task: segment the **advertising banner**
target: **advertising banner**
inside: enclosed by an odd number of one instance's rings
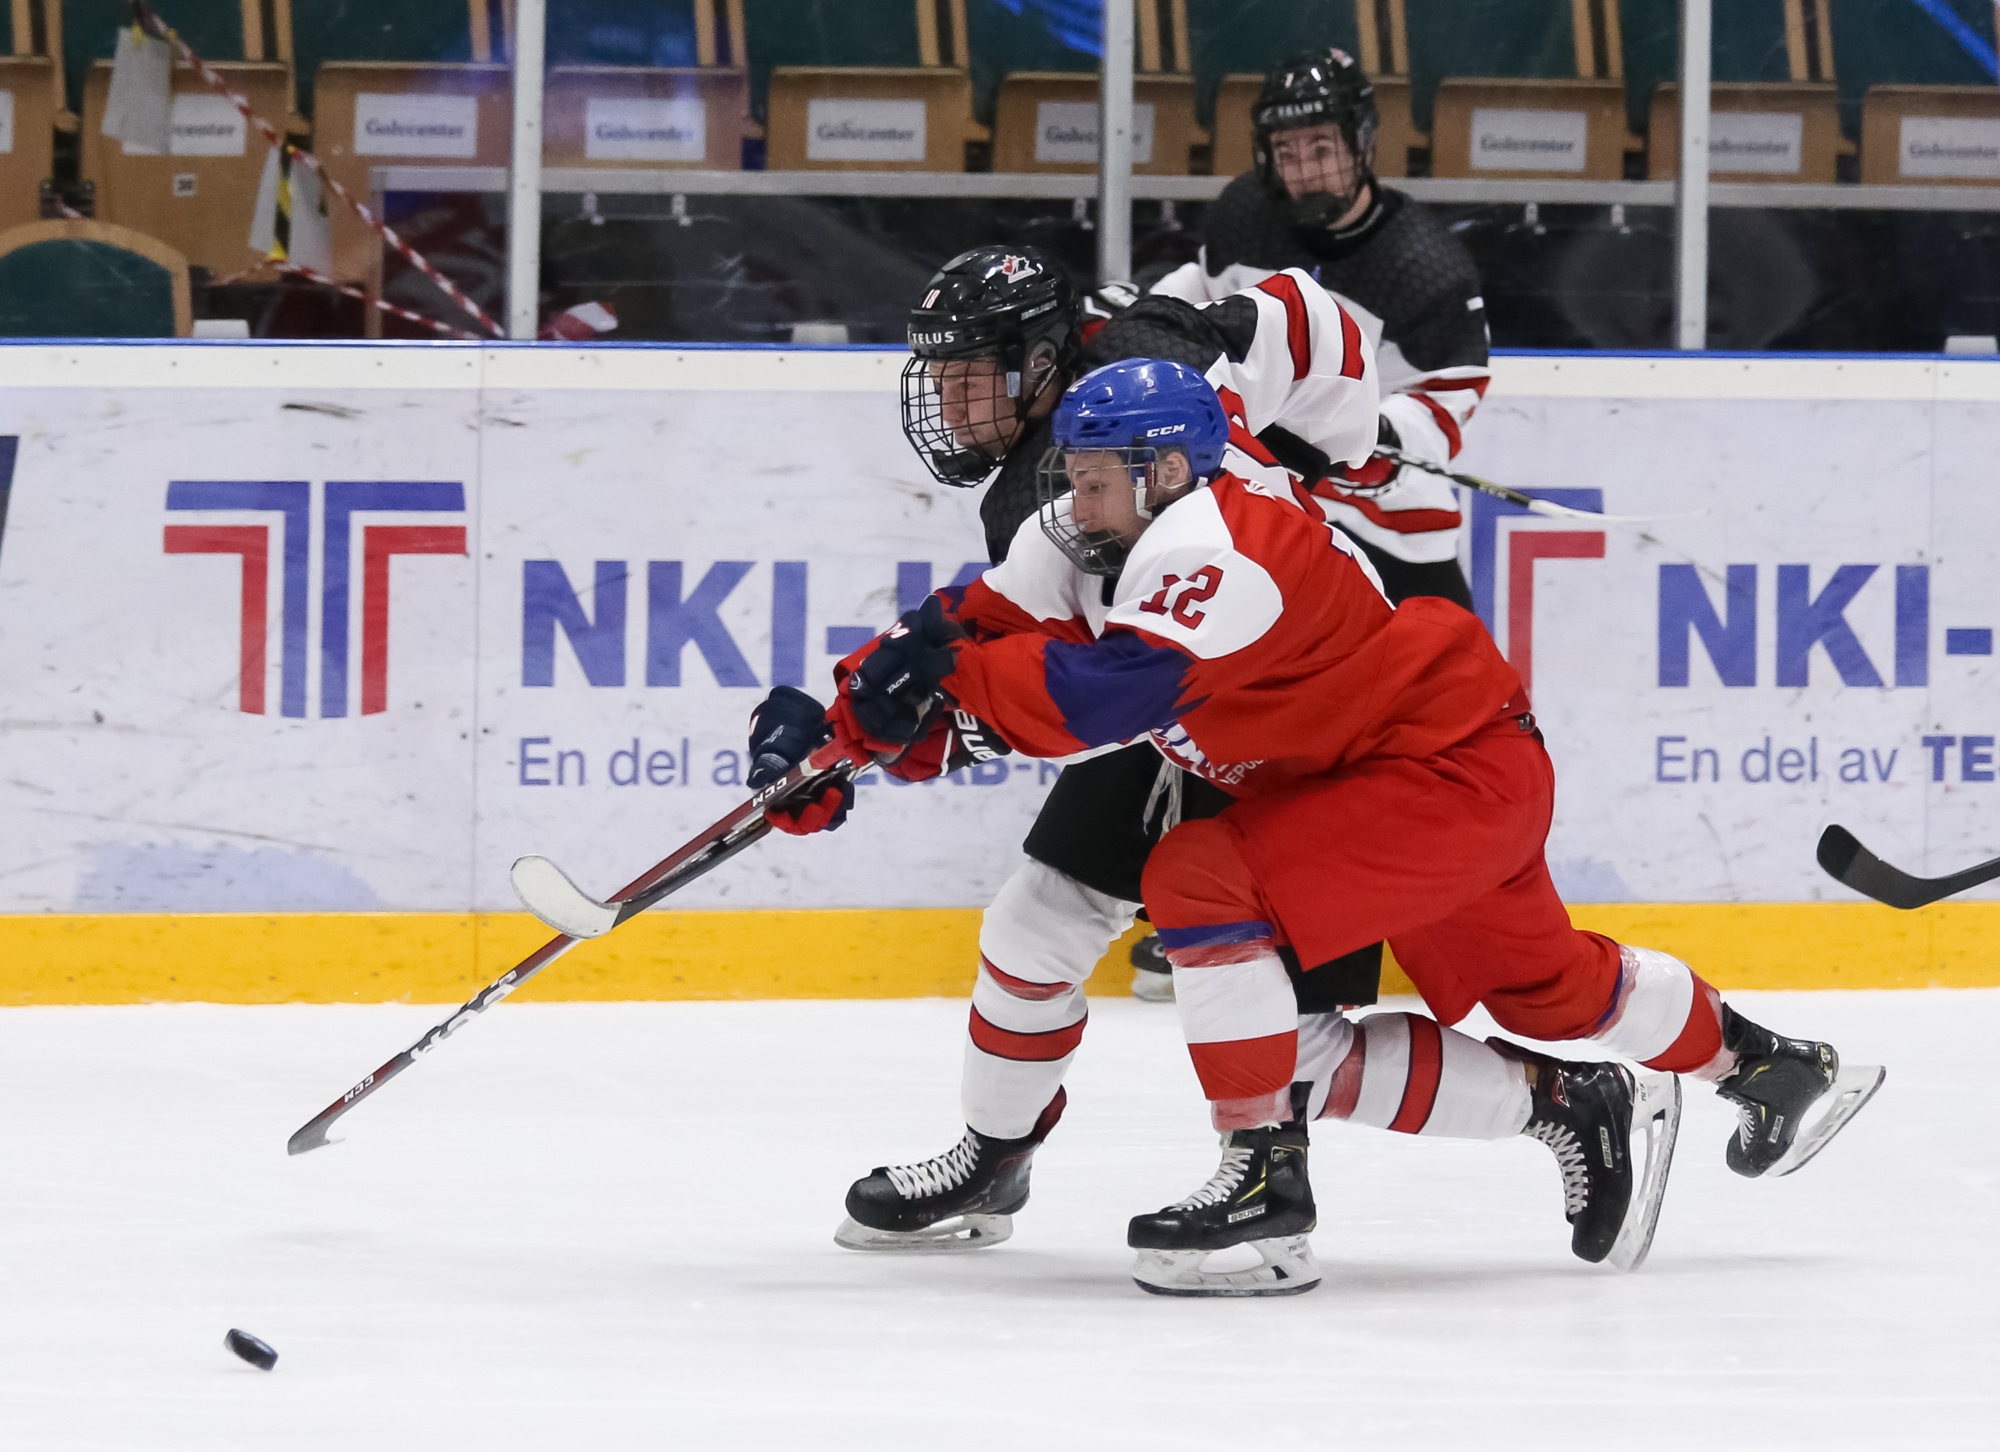
[[[936,486],[899,435],[895,353],[631,349],[436,348],[12,348],[0,356],[0,913],[511,910],[507,866],[528,851],[556,857],[589,888],[607,892],[742,800],[747,714],[774,683],[828,695],[831,664],[934,589],[982,568],[977,492]],[[1845,895],[1812,862],[1819,828],[1837,819],[1903,867],[1940,872],[1994,854],[2000,713],[1991,653],[2000,597],[2000,524],[1987,496],[2000,441],[2000,367],[1973,362],[1499,359],[1495,387],[1468,431],[1464,466],[1567,504],[1662,518],[1636,525],[1543,520],[1481,496],[1466,499],[1462,558],[1482,617],[1530,683],[1561,781],[1549,854],[1566,897],[1584,903],[1798,902]],[[838,836],[766,842],[676,899],[688,908],[976,907],[1004,881],[1056,768],[1014,756],[923,787],[871,780]]]

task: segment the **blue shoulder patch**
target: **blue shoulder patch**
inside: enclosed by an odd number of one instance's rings
[[[1090,748],[1129,739],[1171,724],[1195,702],[1181,703],[1182,690],[1189,659],[1178,650],[1149,643],[1131,630],[1115,628],[1090,645],[1052,642],[1044,649],[1045,680],[1049,694],[1063,714],[1064,728]]]

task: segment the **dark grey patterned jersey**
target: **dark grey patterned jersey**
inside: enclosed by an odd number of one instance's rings
[[[1429,212],[1378,182],[1369,211],[1347,229],[1298,230],[1279,212],[1254,174],[1234,179],[1209,211],[1202,258],[1163,278],[1153,292],[1198,303],[1233,295],[1284,268],[1304,269],[1337,297],[1358,307],[1377,350],[1384,431],[1407,454],[1441,466],[1460,452],[1465,428],[1488,384],[1488,331],[1477,271],[1467,250]],[[1460,519],[1455,489],[1435,476],[1408,467],[1394,475],[1354,470],[1356,488],[1323,495],[1334,518],[1355,537],[1395,557],[1416,562],[1441,562],[1455,556]]]

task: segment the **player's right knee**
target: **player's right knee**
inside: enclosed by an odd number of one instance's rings
[[[1141,883],[1148,910],[1155,923],[1167,928],[1193,928],[1260,919],[1266,915],[1253,873],[1243,858],[1233,829],[1217,818],[1183,822],[1164,835],[1149,858]]]

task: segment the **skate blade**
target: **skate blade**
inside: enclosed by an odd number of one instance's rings
[[[847,1216],[835,1232],[835,1243],[845,1248],[859,1251],[910,1254],[948,1254],[988,1248],[1011,1238],[1013,1217],[1007,1214],[972,1214],[947,1218],[921,1230],[900,1232],[872,1229]]]
[[[1191,1297],[1240,1297],[1294,1295],[1309,1291],[1319,1284],[1321,1272],[1305,1235],[1249,1242],[1263,1260],[1261,1266],[1235,1271],[1203,1271],[1200,1266],[1214,1251],[1139,1250],[1132,1274],[1141,1289],[1156,1295]]]
[[[1802,1167],[1817,1155],[1832,1139],[1870,1100],[1886,1079],[1886,1068],[1870,1065],[1842,1066],[1832,1087],[1815,1102],[1814,1108],[1823,1108],[1821,1115],[1798,1134],[1789,1150],[1773,1164],[1767,1174],[1773,1176],[1787,1175]]]
[[[1637,1075],[1631,1132],[1635,1143],[1642,1133],[1645,1139],[1644,1175],[1606,1260],[1619,1271],[1634,1272],[1644,1263],[1652,1243],[1669,1176],[1681,1117],[1682,1095],[1679,1077],[1671,1074]]]

